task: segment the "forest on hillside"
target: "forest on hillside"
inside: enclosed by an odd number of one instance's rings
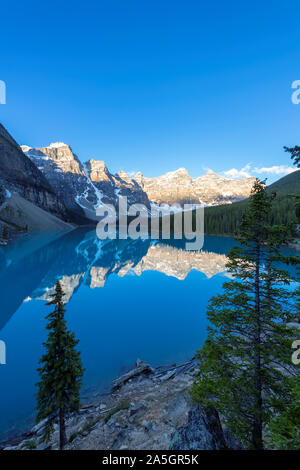
[[[268,187],[268,193],[275,192],[276,196],[274,200],[272,209],[269,216],[269,220],[272,225],[293,223],[300,224],[300,209],[295,208],[295,196],[300,196],[300,172],[299,170],[282,178]],[[236,230],[241,221],[244,214],[247,208],[249,199],[228,205],[223,205],[205,208],[205,233],[210,234],[233,234]]]

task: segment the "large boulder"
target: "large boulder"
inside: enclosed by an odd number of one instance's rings
[[[224,434],[218,413],[214,408],[205,409],[198,405],[190,409],[188,416],[188,423],[184,426],[178,428],[172,435],[170,449],[173,450],[222,450],[235,447],[236,449],[238,447],[232,435],[226,431],[226,435]]]

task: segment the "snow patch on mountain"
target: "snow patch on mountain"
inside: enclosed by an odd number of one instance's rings
[[[67,147],[67,145],[65,143],[61,142],[54,142],[56,143],[52,143],[47,147],[50,148],[56,148]]]
[[[164,204],[167,212],[175,203],[183,208],[184,204],[189,204],[209,206],[231,203],[248,197],[254,182],[254,178],[244,178],[239,180],[227,178],[209,170],[203,175],[197,178],[192,178],[185,167],[180,168],[157,177],[144,177],[140,171],[131,178],[124,170],[114,174],[110,173],[104,161],[92,159],[83,164],[73,152],[70,146],[62,142],[55,142],[46,147],[34,148],[27,146],[22,146],[22,150],[36,165],[45,176],[57,194],[70,209],[78,208],[83,209],[89,218],[97,219],[96,213],[98,207],[113,205],[117,210],[120,198],[127,197],[128,205],[136,203],[145,205],[150,214],[150,203],[153,208]]]

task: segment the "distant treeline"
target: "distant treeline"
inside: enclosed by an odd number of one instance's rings
[[[269,216],[269,220],[272,225],[275,224],[300,223],[300,209],[296,207],[296,195],[300,196],[300,172],[299,170],[284,177],[277,182],[268,187],[268,192],[275,192],[276,196]],[[210,234],[233,234],[240,223],[248,205],[248,199],[234,204],[211,207],[205,209],[205,233]]]
[[[300,170],[297,170],[274,183],[267,188],[267,192],[271,193],[274,192],[276,196],[272,204],[272,209],[269,215],[269,221],[271,225],[285,225],[291,223],[300,224]],[[241,222],[244,214],[248,206],[249,198],[239,202],[211,207],[206,207],[204,211],[204,230],[206,234],[217,235],[233,235]],[[170,219],[170,233],[174,235],[174,216],[171,212]],[[196,222],[195,211],[193,211],[192,230],[196,231]],[[159,224],[159,232],[162,233],[162,221],[164,217],[160,217]],[[151,231],[151,219],[149,216],[148,223],[148,230]],[[183,214],[182,225],[182,230],[184,233],[184,220],[185,214]],[[132,220],[128,218],[128,222]]]

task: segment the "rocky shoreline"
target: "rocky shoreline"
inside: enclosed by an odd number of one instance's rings
[[[99,402],[84,406],[77,412],[70,415],[67,420],[66,425],[68,442],[65,450],[155,450],[180,449],[184,450],[201,449],[213,450],[230,448],[235,449],[240,448],[238,443],[228,431],[223,428],[219,416],[215,410],[205,410],[198,406],[194,406],[190,400],[189,391],[197,371],[197,360],[194,358],[189,361],[180,365],[159,366],[153,369],[148,364],[141,360],[137,360],[136,367],[114,381],[112,385],[112,390],[110,394],[102,395]],[[58,450],[58,427],[57,423],[50,442],[46,444],[40,442],[45,423],[41,422],[27,433],[10,440],[1,447],[5,450],[24,450],[29,449],[46,450]]]

